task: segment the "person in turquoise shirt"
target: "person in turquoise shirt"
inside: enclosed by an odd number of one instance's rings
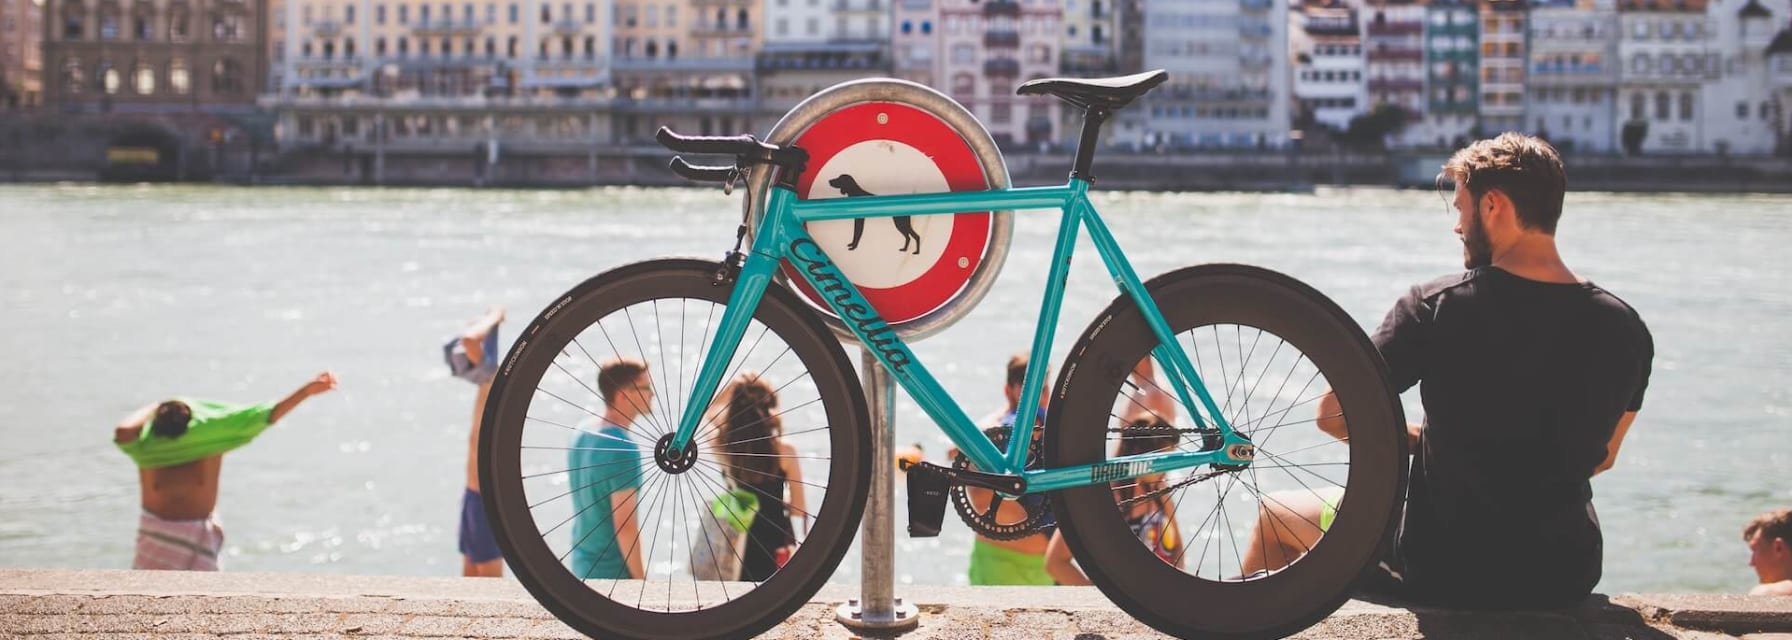
[[[218,570],[223,533],[213,514],[217,502],[222,455],[248,443],[307,399],[336,388],[336,378],[325,371],[279,402],[241,406],[218,402],[180,398],[142,407],[115,427],[115,445],[139,467],[142,511],[133,569]]]
[[[620,358],[603,362],[598,375],[598,391],[606,405],[597,431],[580,431],[568,453],[574,513],[570,569],[579,580],[644,578],[635,505],[641,478],[641,448],[628,431],[637,417],[650,414],[654,391],[646,363],[636,359]]]

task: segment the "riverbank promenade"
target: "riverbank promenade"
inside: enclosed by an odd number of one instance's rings
[[[0,637],[15,638],[325,638],[581,638],[539,607],[514,580],[335,576],[300,574],[210,574],[118,571],[0,570]],[[1574,610],[1515,613],[1458,612],[1355,601],[1296,638],[1380,639],[1467,638],[1690,640],[1792,640],[1792,598],[1697,595],[1598,595]],[[1138,640],[1164,637],[1119,611],[1092,587],[1016,588],[905,586],[897,589],[923,611],[918,629],[902,634],[857,634],[834,621],[835,606],[856,594],[856,587],[831,587],[763,638],[844,640],[849,638],[1069,640]]]

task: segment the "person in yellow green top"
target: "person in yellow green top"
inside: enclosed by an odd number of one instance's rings
[[[218,571],[224,532],[212,515],[217,502],[222,455],[251,441],[308,398],[335,389],[335,375],[324,371],[279,402],[243,406],[181,397],[143,407],[126,418],[115,429],[115,445],[139,466],[142,507],[133,569]]]

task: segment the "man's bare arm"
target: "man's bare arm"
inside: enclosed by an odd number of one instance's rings
[[[276,424],[287,414],[305,400],[313,396],[325,393],[336,388],[337,382],[333,374],[327,371],[320,374],[284,399],[278,402],[273,409],[268,421],[270,425]]]
[[[1613,467],[1623,440],[1636,417],[1637,413],[1633,411],[1624,413],[1620,419],[1608,444],[1608,450],[1606,458],[1594,469],[1594,476]]]
[[[616,529],[615,546],[626,554],[624,560],[630,576],[635,579],[643,579],[644,570],[638,542],[638,526],[635,516],[637,496],[636,490],[631,488],[615,492],[610,495],[613,509],[613,522]]]
[[[1329,389],[1320,399],[1315,423],[1321,431],[1340,440],[1348,440],[1348,426],[1343,416],[1341,407],[1333,393]],[[1405,426],[1409,440],[1409,452],[1417,448],[1422,430],[1422,424],[1410,422]]]
[[[115,426],[115,443],[127,443],[135,441],[141,436],[141,432],[151,416],[159,405],[159,403],[147,405],[129,415],[122,421]]]

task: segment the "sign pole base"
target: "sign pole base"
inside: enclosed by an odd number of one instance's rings
[[[858,630],[913,628],[919,621],[918,608],[893,596],[894,574],[893,514],[894,491],[894,382],[871,353],[861,349],[864,388],[872,421],[873,444],[870,493],[862,523],[862,545],[861,598],[850,600],[836,609],[836,620],[843,625]]]

